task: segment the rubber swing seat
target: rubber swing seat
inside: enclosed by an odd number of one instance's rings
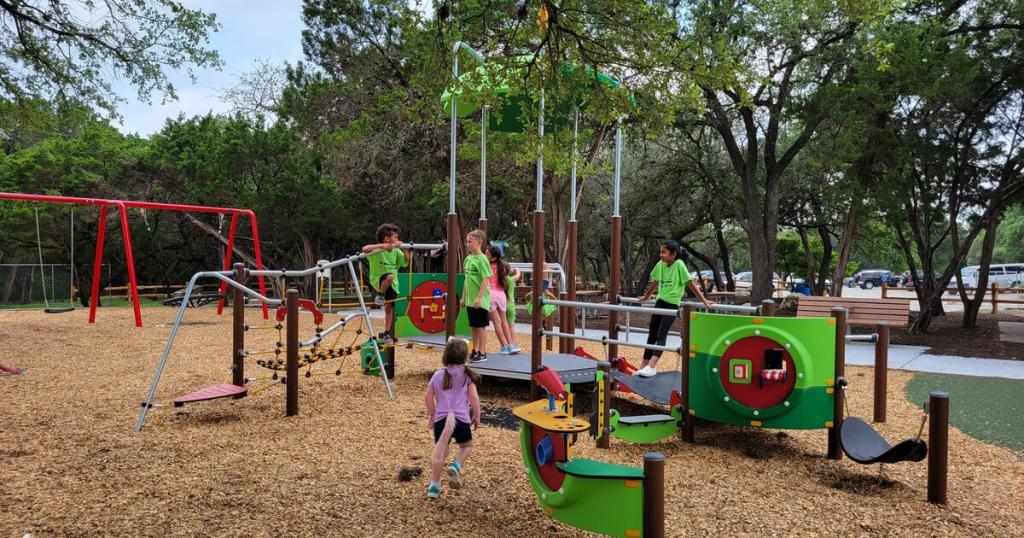
[[[840,444],[844,452],[854,461],[861,464],[894,463],[906,461],[917,462],[924,460],[927,455],[927,444],[922,440],[913,438],[904,440],[894,446],[889,444],[876,430],[863,420],[855,417],[850,417],[843,420],[840,429]]]

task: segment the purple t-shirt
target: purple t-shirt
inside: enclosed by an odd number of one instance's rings
[[[446,418],[448,412],[453,412],[456,419],[466,423],[470,422],[470,409],[468,389],[472,382],[468,377],[463,366],[453,366],[437,370],[433,375],[428,384],[433,390],[436,407],[433,419],[435,422]],[[444,374],[447,369],[451,376],[451,387],[447,390],[443,390]]]

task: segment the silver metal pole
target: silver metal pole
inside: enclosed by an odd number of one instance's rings
[[[456,192],[456,162],[457,140],[457,100],[454,85],[451,96],[450,141],[450,177],[449,200],[449,213],[456,213],[456,208],[455,200]],[[455,44],[454,56],[452,69],[453,83],[457,85],[458,77],[458,55],[459,43]]]
[[[370,340],[373,346],[375,355],[380,371],[389,399],[393,399],[394,396],[390,382],[385,371],[385,365],[381,355],[375,332],[373,331],[371,320],[362,295],[360,292],[357,296],[361,311],[366,323],[367,329],[371,335]],[[355,282],[358,277],[353,263],[349,261],[348,265],[351,276]]]
[[[542,336],[550,336],[562,338],[573,338],[602,343],[607,344],[615,344],[643,349],[647,349],[655,351],[664,351],[677,353],[681,353],[681,347],[673,347],[642,343],[644,344],[608,338],[607,336],[597,337],[575,335],[554,331],[540,330]]]
[[[486,219],[486,212],[487,190],[486,180],[487,172],[486,162],[487,152],[487,138],[488,106],[484,106],[481,113],[481,168],[480,172],[481,176],[480,197],[480,219]]]
[[[760,314],[760,307],[735,305],[714,304],[716,305],[709,309],[703,303],[692,301],[684,301],[680,303],[680,307],[685,306],[690,306],[697,309],[704,310],[741,313],[748,314]],[[655,304],[654,300],[643,302],[636,298],[623,296],[618,296],[619,303],[626,304],[646,305]]]
[[[875,343],[879,341],[879,336],[876,332],[871,334],[863,335],[845,335],[846,342],[862,342]]]
[[[538,147],[538,152],[536,168],[536,211],[543,211],[543,180],[544,176],[543,167],[543,152],[544,120],[545,93],[542,88],[540,96],[540,108],[538,116],[538,133],[540,140]]]
[[[614,168],[614,190],[613,217],[620,216],[621,180],[621,159],[622,139],[621,118],[616,122],[615,141]]]
[[[577,164],[578,150],[577,146],[578,142],[579,107],[574,109],[574,122],[573,143],[572,156],[571,179],[570,204],[570,221],[576,221],[577,205]]]
[[[622,325],[616,325],[618,330],[623,331],[629,329],[636,333],[643,334],[649,334],[649,329],[640,327],[630,327]],[[677,331],[669,331],[667,334],[671,336],[681,337],[681,332]]]
[[[677,316],[679,311],[672,309],[657,308],[600,303],[587,303],[576,301],[571,301],[542,298],[541,303],[547,305],[565,306],[575,308],[590,308],[596,310],[622,312],[629,312],[653,315]]]

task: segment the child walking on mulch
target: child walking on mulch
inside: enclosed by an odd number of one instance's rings
[[[429,381],[425,396],[429,425],[433,432],[435,444],[431,459],[431,474],[427,494],[428,498],[438,498],[441,493],[440,479],[448,453],[449,442],[453,437],[459,447],[454,461],[447,466],[448,484],[455,490],[463,485],[462,468],[470,452],[472,444],[472,431],[478,429],[480,417],[480,404],[477,388],[482,376],[465,366],[469,355],[468,342],[461,338],[449,338],[442,356],[443,368],[436,371]]]

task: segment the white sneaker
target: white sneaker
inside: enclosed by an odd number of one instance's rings
[[[509,348],[510,354],[518,354],[522,352],[522,349],[516,344],[510,344]]]
[[[649,366],[642,368],[635,372],[634,376],[635,375],[646,378],[653,377],[657,374],[656,368],[649,365]]]
[[[512,354],[512,351],[510,346],[506,345],[507,346],[502,346],[499,351],[500,354],[504,355],[508,355]]]

